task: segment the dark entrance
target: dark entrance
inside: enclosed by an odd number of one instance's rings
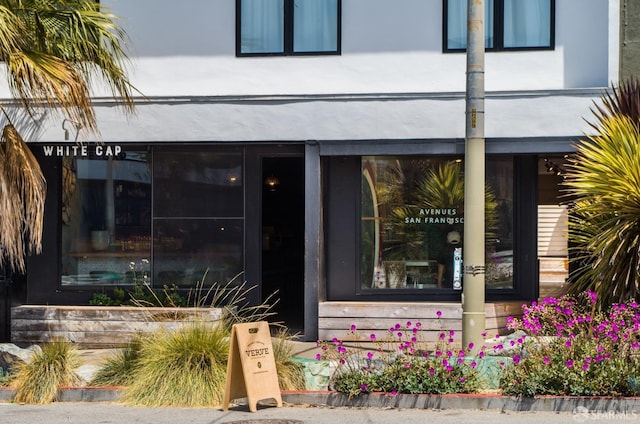
[[[277,291],[276,297],[279,301],[275,308],[277,314],[272,320],[283,321],[292,332],[302,331],[304,326],[304,161],[302,157],[263,157],[262,162],[262,294],[263,300],[273,293]]]

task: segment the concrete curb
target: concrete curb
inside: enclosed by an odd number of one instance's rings
[[[600,411],[623,413],[640,413],[640,397],[567,397],[545,396],[533,398],[523,398],[486,394],[411,395],[407,394],[392,395],[381,393],[366,394],[351,399],[340,393],[329,391],[282,391],[282,398],[285,403],[293,405],[306,405],[342,407],[401,409],[429,409],[444,410],[449,409],[548,412]],[[121,387],[73,387],[60,389],[58,402],[117,402],[121,394]],[[0,388],[0,402],[11,402],[15,395],[15,390],[7,388]]]

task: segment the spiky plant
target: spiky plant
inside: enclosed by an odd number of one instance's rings
[[[76,347],[64,339],[56,339],[44,345],[41,350],[34,354],[31,362],[18,365],[13,376],[11,385],[16,388],[15,402],[30,404],[44,404],[52,402],[56,399],[58,391],[61,387],[70,386],[80,380],[75,370],[80,364],[79,356]]]
[[[279,384],[281,390],[305,390],[305,384],[304,367],[302,363],[298,362],[293,359],[294,353],[294,347],[292,340],[295,336],[288,334],[287,328],[280,327],[276,331],[272,341],[273,345],[273,350]]]
[[[132,404],[148,406],[200,407],[220,405],[224,393],[226,377],[226,366],[229,349],[229,331],[225,325],[212,326],[202,322],[196,321],[176,331],[163,330],[142,339],[139,358],[136,362],[136,368],[133,373],[131,383],[123,393],[122,401]]]
[[[576,147],[576,154],[567,167],[565,183],[567,194],[572,201],[569,228],[569,236],[574,245],[572,259],[575,269],[570,276],[571,284],[568,291],[575,293],[590,289],[597,293],[599,306],[605,307],[615,302],[623,302],[631,299],[640,299],[640,134],[637,116],[634,120],[623,111],[623,106],[634,98],[638,102],[639,86],[636,84],[625,86],[633,91],[619,90],[616,95],[608,97],[607,112],[598,114],[598,123],[593,126],[598,132],[581,140]]]
[[[89,385],[96,386],[128,386],[133,382],[134,374],[137,367],[140,356],[140,352],[142,344],[142,335],[137,335],[112,357],[107,359],[106,363],[98,370],[89,383]]]

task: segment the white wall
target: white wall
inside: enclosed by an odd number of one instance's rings
[[[251,95],[256,94],[459,92],[465,90],[465,54],[442,54],[442,2],[438,0],[343,0],[342,25],[342,55],[335,56],[235,58],[235,0],[102,0],[104,4],[120,17],[131,38],[131,51],[135,67],[132,75],[136,86],[147,96]],[[486,91],[522,90],[540,90],[606,86],[612,81],[607,66],[609,62],[608,33],[617,33],[618,28],[610,28],[609,0],[556,0],[556,47],[555,51],[491,52],[486,54]]]

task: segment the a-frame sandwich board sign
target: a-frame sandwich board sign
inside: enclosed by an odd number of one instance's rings
[[[229,357],[227,365],[226,387],[222,406],[224,411],[228,410],[229,404],[232,399],[246,397],[251,412],[256,412],[258,400],[275,399],[277,406],[282,407],[282,401],[268,321],[259,322],[234,324],[232,328]]]

